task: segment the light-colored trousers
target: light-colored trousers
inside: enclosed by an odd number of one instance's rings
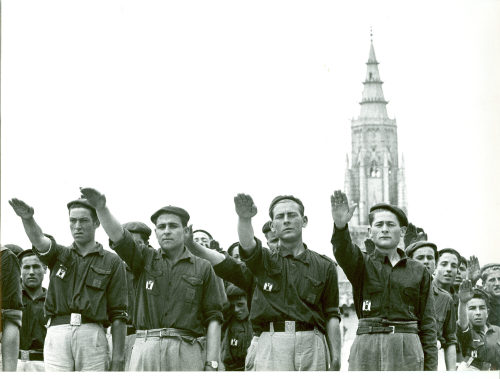
[[[129,371],[203,371],[206,357],[204,338],[196,340],[191,343],[179,337],[152,337],[142,338],[136,338],[132,351],[130,362]]]
[[[88,323],[78,326],[73,326],[66,324],[48,327],[44,348],[45,371],[106,371],[109,365],[108,350],[108,344],[105,331],[101,325],[93,323]]]
[[[18,359],[17,370],[15,371],[20,372],[44,372],[45,370],[45,366],[44,361],[25,361]]]
[[[265,371],[324,371],[328,369],[330,357],[326,340],[324,335],[318,329],[313,331],[291,332],[262,332],[258,340],[253,340],[247,352],[246,370]],[[255,357],[252,368],[252,357],[255,350]]]

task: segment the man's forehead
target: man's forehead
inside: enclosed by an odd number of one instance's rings
[[[273,210],[273,214],[286,212],[293,211],[300,213],[300,205],[293,201],[288,199],[284,199],[284,200],[279,201],[275,206]]]
[[[73,218],[79,218],[86,217],[91,218],[91,212],[89,209],[82,207],[74,207],[70,209],[69,216]]]
[[[159,215],[157,219],[156,225],[161,224],[171,223],[182,224],[182,220],[181,219],[178,215],[170,213],[163,213]]]
[[[374,216],[373,222],[382,221],[392,221],[398,224],[399,224],[399,220],[395,214],[389,211],[385,210],[377,210],[379,211],[374,212],[373,216]]]
[[[484,299],[480,298],[471,298],[473,299],[469,300],[468,304],[469,308],[471,306],[477,306],[486,305],[486,303]]]
[[[39,256],[33,255],[30,255],[23,257],[21,261],[21,266],[28,265],[41,264],[41,262],[38,257]]]
[[[439,258],[438,260],[439,262],[444,261],[448,262],[453,261],[457,263],[458,265],[458,259],[455,254],[449,253],[443,253]]]
[[[500,270],[491,270],[487,275],[486,280],[488,280],[492,278],[500,278]]]
[[[201,231],[198,231],[193,234],[193,237],[203,238],[204,237],[210,240],[210,238],[206,233]]]

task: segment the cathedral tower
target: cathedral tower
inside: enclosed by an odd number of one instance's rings
[[[370,207],[377,203],[384,202],[399,206],[407,213],[407,207],[405,177],[403,156],[399,161],[396,120],[388,117],[386,106],[387,102],[384,97],[381,80],[372,39],[371,41],[366,74],[358,118],[351,120],[351,136],[352,140],[351,163],[346,157],[345,186],[345,191],[350,202],[359,204],[350,223],[351,234],[355,243],[362,247],[367,236],[368,216]]]

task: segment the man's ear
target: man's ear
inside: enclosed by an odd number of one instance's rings
[[[271,226],[270,224],[271,228],[271,231],[274,233],[276,230],[274,224],[273,220],[272,222],[271,220]]]
[[[304,228],[306,227],[308,223],[308,219],[307,216],[303,216],[303,228]]]
[[[408,227],[405,226],[401,227],[401,238],[404,238],[405,234],[406,234],[407,228]]]

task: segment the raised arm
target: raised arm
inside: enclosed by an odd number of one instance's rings
[[[102,226],[111,241],[116,242],[123,238],[124,233],[124,229],[117,219],[113,216],[109,210],[106,205],[106,197],[102,194],[96,190],[92,188],[80,188],[81,193],[82,197],[88,200],[88,201],[96,210],[97,215]]]
[[[348,200],[346,194],[337,189],[331,197],[331,208],[332,216],[336,229],[344,229],[349,221],[350,221],[357,206],[356,204],[350,207],[349,208]]]
[[[465,278],[460,285],[458,295],[459,299],[458,314],[458,325],[462,330],[466,330],[468,328],[469,324],[466,307],[468,302],[472,299],[473,295],[473,290],[471,281]]]
[[[256,243],[254,237],[254,232],[251,219],[257,214],[257,209],[250,195],[243,194],[239,194],[234,198],[235,208],[238,218],[238,236],[240,245],[244,251],[240,252],[244,257],[245,252],[250,252],[254,250],[256,246]]]
[[[48,252],[50,247],[51,243],[50,239],[43,234],[42,230],[39,226],[34,219],[34,209],[23,201],[15,198],[12,198],[9,202],[15,212],[22,220],[25,231],[30,241],[35,248],[40,252]]]
[[[224,261],[225,257],[224,255],[215,250],[210,249],[197,243],[193,239],[193,231],[192,225],[190,225],[185,233],[185,245],[190,252],[195,255],[210,262],[211,265],[214,266]]]

